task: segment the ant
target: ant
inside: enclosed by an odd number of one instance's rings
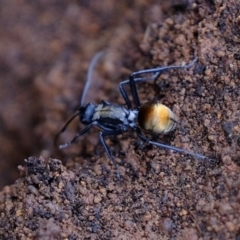
[[[83,92],[80,105],[76,114],[73,115],[66,123],[59,133],[56,135],[56,140],[60,134],[64,132],[70,123],[75,117],[79,116],[81,121],[86,127],[77,134],[75,136],[70,142],[60,145],[59,150],[67,147],[76,141],[81,136],[88,132],[93,126],[98,126],[101,130],[99,134],[100,140],[108,157],[112,161],[115,166],[118,180],[120,179],[120,175],[117,164],[114,159],[105,141],[105,136],[115,135],[119,135],[130,129],[134,130],[142,141],[148,144],[182,153],[187,154],[202,160],[208,159],[205,156],[173,146],[168,145],[153,141],[142,135],[140,127],[144,130],[159,134],[166,134],[175,129],[177,123],[177,119],[173,112],[166,106],[157,102],[147,102],[142,105],[140,103],[139,97],[137,92],[136,83],[143,82],[147,80],[156,80],[163,71],[173,69],[185,69],[191,67],[197,61],[197,57],[188,64],[181,66],[174,66],[174,65],[143,70],[131,73],[128,79],[119,83],[119,89],[127,107],[112,104],[104,100],[98,105],[91,103],[84,105],[84,101],[91,82],[93,70],[102,54],[102,52],[98,52],[91,61],[88,72],[87,80]],[[132,108],[132,105],[124,86],[129,84],[131,92],[136,108]],[[149,78],[136,77],[143,74],[149,74],[149,73],[154,74]]]

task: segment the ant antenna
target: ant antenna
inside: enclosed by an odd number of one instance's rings
[[[99,52],[95,54],[90,64],[87,76],[87,80],[84,88],[81,100],[81,105],[79,106],[83,106],[85,98],[89,88],[91,81],[93,73],[93,69],[94,69],[97,63],[97,62],[101,56],[102,56],[103,52]],[[80,111],[78,110],[65,124],[61,130],[59,131],[55,137],[54,141],[54,145],[56,145],[56,143],[60,135],[65,131],[68,126],[72,121],[73,119],[79,115]]]
[[[57,141],[60,135],[65,131],[68,126],[72,121],[73,119],[79,115],[79,111],[76,112],[78,113],[76,113],[71,117],[70,118],[65,124],[61,130],[57,133],[54,139],[54,145],[56,146]]]
[[[93,72],[94,69],[99,59],[103,54],[103,52],[101,51],[99,52],[97,52],[94,56],[90,64],[87,76],[87,80],[83,91],[81,100],[80,105],[83,106],[86,96],[87,93],[91,83]]]

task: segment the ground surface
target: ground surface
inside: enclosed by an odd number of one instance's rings
[[[236,1],[161,1],[131,1],[122,1],[116,5],[111,1],[84,1],[67,3],[56,1],[22,1],[10,0],[0,2],[0,112],[0,174],[2,191],[0,195],[0,239],[187,239],[240,239],[240,108],[239,104],[240,62],[240,4]],[[118,163],[122,178],[117,182],[114,167],[108,159],[98,141],[98,130],[93,130],[76,144],[63,151],[55,150],[53,142],[54,136],[77,107],[85,81],[89,63],[96,52],[105,49],[105,54],[99,64],[87,101],[98,102],[103,99],[118,104],[123,103],[117,86],[120,81],[126,79],[129,73],[141,69],[172,64],[179,65],[190,62],[196,54],[199,59],[195,65],[188,70],[171,71],[163,74],[156,84],[144,83],[138,86],[141,101],[157,100],[172,108],[179,120],[178,129],[169,136],[159,137],[159,141],[209,156],[213,161],[200,161],[185,155],[144,145],[131,132],[117,138],[110,138],[107,142]],[[69,141],[79,128],[77,119],[60,138],[59,143]],[[19,178],[13,185],[9,185],[15,178]]]

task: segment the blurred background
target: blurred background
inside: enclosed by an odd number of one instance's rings
[[[65,159],[62,154],[55,151],[53,144],[53,138],[62,126],[64,122],[74,111],[78,105],[84,84],[89,62],[96,52],[103,49],[111,49],[106,58],[104,67],[107,77],[111,81],[103,84],[104,91],[94,95],[93,101],[104,99],[107,93],[109,98],[119,96],[116,83],[123,74],[130,73],[130,69],[126,69],[122,66],[130,66],[139,55],[139,43],[142,39],[148,23],[159,22],[163,16],[164,7],[168,9],[170,1],[162,1],[161,9],[158,1],[122,1],[118,2],[109,0],[97,1],[68,1],[46,0],[33,1],[25,0],[2,0],[0,4],[0,125],[0,190],[4,186],[12,183],[18,176],[17,166],[23,164],[26,158],[33,155],[37,156],[42,155],[49,157]],[[176,4],[185,6],[186,1],[172,1],[172,5]],[[75,133],[74,129],[68,133],[70,137]],[[112,91],[113,87],[111,80],[115,85],[116,91]],[[93,87],[98,87],[98,80]]]

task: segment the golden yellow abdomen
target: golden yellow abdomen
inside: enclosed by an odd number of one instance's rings
[[[162,104],[154,102],[148,102],[144,104],[143,104],[139,110],[138,116],[138,120],[139,126],[145,130],[151,131],[155,133],[161,133],[165,134],[168,133],[173,130],[176,126],[177,121],[175,116],[174,114],[169,108]]]

